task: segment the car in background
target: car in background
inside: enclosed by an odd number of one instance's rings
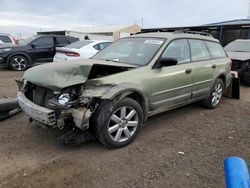
[[[71,60],[72,59],[85,58],[85,59],[89,58],[93,56],[97,53],[102,50],[113,42],[109,41],[103,40],[82,40],[84,41],[80,41],[76,42],[64,47],[59,48],[61,47],[56,48],[56,53],[54,57],[54,62]]]
[[[14,70],[18,71],[22,71],[26,69],[33,64],[42,63],[52,62],[56,51],[56,47],[61,47],[70,44],[79,40],[78,38],[70,37],[71,36],[55,35],[37,35],[26,39],[19,42],[19,45],[9,44],[4,44],[0,45],[0,65],[5,66],[7,66]]]
[[[18,44],[18,42],[15,38],[8,34],[4,34],[0,33],[0,45],[3,44],[7,43],[8,44]]]
[[[232,60],[232,70],[238,72],[239,77],[244,84],[250,85],[250,40],[248,39],[238,39],[226,45],[224,49],[225,49],[228,55]]]

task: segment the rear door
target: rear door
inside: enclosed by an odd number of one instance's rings
[[[32,63],[36,63],[49,62],[53,61],[53,56],[54,58],[55,52],[54,41],[52,36],[42,36],[35,40],[30,44],[29,54],[32,60]]]
[[[153,108],[166,107],[176,106],[176,105],[187,102],[187,101],[191,100],[191,93],[193,80],[193,76],[191,67],[191,63],[189,45],[187,39],[179,39],[171,42],[170,43],[162,54],[161,58],[173,58],[178,61],[177,65],[163,67],[159,69],[152,69],[153,73],[151,91],[152,95],[151,99],[151,103]]]
[[[214,63],[211,59],[211,58],[210,54],[203,40],[193,39],[189,39],[190,49],[191,50],[192,68],[194,77],[194,81],[192,89],[192,97],[193,99],[197,99],[208,95],[210,91],[211,86],[213,79],[213,75]]]

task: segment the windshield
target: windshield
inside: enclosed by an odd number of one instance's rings
[[[28,44],[38,37],[39,36],[34,36],[30,37],[26,39],[19,41],[19,44],[22,45],[27,45]]]
[[[68,45],[65,47],[70,48],[79,49],[93,42],[94,41],[88,40],[84,40],[82,41],[78,41]]]
[[[230,43],[226,46],[225,45],[225,49],[226,51],[237,52],[250,52],[250,40],[244,40],[246,41],[241,40],[243,41],[234,41]]]
[[[139,66],[143,66],[147,65],[162,45],[164,43],[165,39],[157,38],[136,38],[132,37],[134,38],[129,38],[121,39],[107,47],[103,50],[93,57],[93,59],[99,59],[112,61],[125,63]]]

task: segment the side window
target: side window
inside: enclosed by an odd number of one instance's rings
[[[55,40],[56,46],[60,46],[58,47],[63,46],[64,46],[71,43],[70,42],[67,38],[68,37],[56,37],[56,42]]]
[[[49,47],[53,46],[53,38],[51,37],[42,37],[40,38],[35,41],[34,41],[38,47]]]
[[[12,43],[11,39],[9,37],[5,36],[0,36],[0,40],[4,43]]]
[[[180,40],[175,40],[171,42],[165,50],[162,55],[163,58],[173,58],[177,60],[178,62],[178,64],[186,63],[191,61],[190,56],[189,45],[187,40],[185,39],[178,39]]]
[[[191,51],[192,61],[197,61],[206,60],[210,59],[210,55],[203,41],[201,40],[189,39]]]
[[[100,43],[99,46],[100,50],[102,50],[106,47],[112,43],[110,42],[102,42],[104,43]]]
[[[213,58],[222,58],[227,57],[227,56],[224,50],[220,44],[215,42],[205,41],[206,44]]]
[[[94,45],[93,48],[94,48],[99,51],[100,51],[100,45],[98,44]]]

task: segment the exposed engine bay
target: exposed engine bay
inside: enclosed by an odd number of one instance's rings
[[[249,84],[250,84],[250,61],[248,60],[245,61],[235,60],[233,58],[232,63],[232,69],[233,71],[237,71],[240,78],[244,83]]]

